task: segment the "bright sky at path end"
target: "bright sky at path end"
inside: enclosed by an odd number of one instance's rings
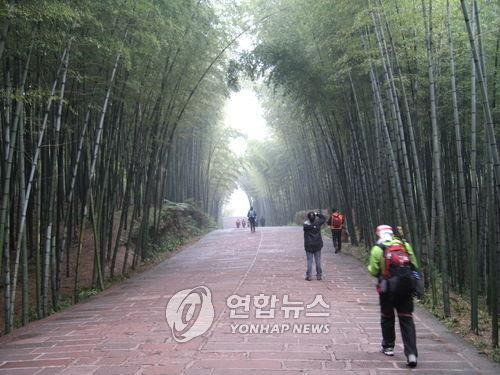
[[[251,139],[260,140],[271,138],[271,133],[263,116],[263,109],[255,92],[252,88],[244,87],[238,92],[233,92],[226,104],[224,116],[225,125],[236,130],[243,135],[232,140],[230,144],[231,150],[241,157],[244,157],[247,147],[247,141]],[[241,216],[245,217],[249,207],[249,202],[246,194],[240,187],[232,193],[224,207],[224,211],[226,215],[235,216]]]
[[[225,121],[226,125],[242,133],[244,137],[239,137],[231,142],[231,148],[238,156],[243,156],[246,149],[246,139],[264,140],[270,137],[270,133],[263,115],[263,111],[258,98],[253,89],[249,88],[243,88],[238,92],[233,92],[226,104],[225,111]]]

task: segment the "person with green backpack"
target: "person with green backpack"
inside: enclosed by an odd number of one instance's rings
[[[407,366],[413,368],[417,366],[418,351],[417,351],[415,326],[412,314],[414,309],[413,298],[415,279],[418,275],[418,262],[411,245],[400,236],[395,236],[392,227],[385,225],[380,225],[376,228],[377,242],[371,249],[368,268],[371,275],[378,278],[377,290],[381,309],[381,321],[382,337],[381,352],[386,355],[393,356],[395,343],[395,309],[399,320],[404,348],[404,353],[407,359]]]

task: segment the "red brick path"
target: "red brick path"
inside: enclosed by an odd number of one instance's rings
[[[406,369],[399,337],[395,356],[390,358],[378,353],[380,333],[377,299],[372,280],[358,261],[348,255],[334,254],[328,240],[323,251],[324,281],[304,281],[305,262],[301,229],[295,227],[273,228],[258,228],[253,236],[248,230],[229,229],[213,232],[174,257],[143,274],[107,290],[95,298],[16,331],[13,335],[0,338],[0,374],[123,374],[250,375],[391,374],[417,373],[424,374],[500,374],[500,368],[478,355],[474,349],[450,333],[426,312],[418,310],[415,315],[418,335],[419,365],[414,371]],[[207,333],[187,343],[176,343],[165,320],[165,306],[172,295],[182,289],[194,287],[204,285],[210,287],[215,308],[215,322]],[[226,304],[227,297],[234,294],[256,296],[261,293],[278,298],[274,319],[257,319],[255,309],[251,307],[249,319],[230,319],[230,310]],[[257,324],[281,327],[288,325],[305,331],[308,324],[328,324],[328,333],[308,333],[293,332],[261,334],[249,333],[232,333],[231,324]],[[328,311],[328,317],[306,317],[303,310],[299,319],[285,318],[282,308],[284,295],[288,295],[290,301],[311,303],[318,293],[331,308],[326,310],[318,306],[308,312]]]

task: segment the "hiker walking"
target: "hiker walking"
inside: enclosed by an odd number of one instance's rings
[[[246,224],[246,220],[243,218],[242,217],[241,223],[243,228],[245,228],[247,223]]]
[[[239,218],[237,218],[236,223],[236,227],[239,228],[240,228],[240,225],[241,223]]]
[[[255,228],[257,215],[256,211],[252,208],[254,207],[250,207],[250,209],[247,214],[248,219],[250,226],[251,231],[252,233],[255,232]]]
[[[413,368],[417,366],[417,352],[415,327],[412,315],[413,305],[414,280],[418,269],[418,264],[411,245],[400,236],[395,236],[392,228],[387,225],[379,225],[376,229],[377,243],[372,247],[368,267],[370,274],[378,278],[377,290],[379,294],[382,336],[381,352],[386,355],[393,356],[395,343],[395,309],[398,315],[404,347],[404,353],[407,359],[407,366]]]
[[[337,209],[333,208],[329,219],[327,223],[331,229],[332,239],[335,253],[339,253],[341,251],[342,241],[342,230],[345,229],[345,219],[343,215],[339,213]]]
[[[304,244],[307,260],[306,280],[311,281],[312,264],[314,259],[316,267],[316,274],[317,280],[322,280],[321,255],[321,251],[323,244],[321,233],[321,226],[325,223],[326,219],[321,213],[313,212],[309,212],[307,215],[307,220],[303,223],[304,239]]]

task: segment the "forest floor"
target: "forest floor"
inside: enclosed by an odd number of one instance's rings
[[[213,231],[174,256],[143,273],[112,287],[82,303],[16,330],[13,334],[0,338],[0,374],[41,374],[230,375],[311,375],[462,374],[499,374],[500,367],[477,353],[476,349],[454,334],[422,308],[417,308],[415,314],[419,353],[419,366],[413,370],[406,369],[399,333],[394,358],[379,353],[380,340],[379,309],[373,281],[360,261],[347,254],[333,254],[331,243],[326,240],[323,256],[323,280],[304,281],[305,261],[302,229],[295,227],[265,227],[252,234],[247,230],[230,229]],[[184,303],[189,295],[201,298],[201,308],[185,316],[189,324],[184,331],[172,330],[166,321],[172,311],[188,311],[184,308],[166,311],[166,305],[179,295]],[[202,295],[194,293],[191,288],[206,288],[210,293]],[[182,334],[190,335],[191,341],[182,343]],[[191,300],[191,306],[200,306],[199,302]],[[258,316],[266,311],[272,315]]]
[[[118,251],[113,279],[109,279],[109,261],[106,267],[106,280],[104,284],[105,289],[143,272],[174,255],[190,244],[198,240],[202,235],[207,233],[208,228],[201,228],[194,232],[190,229],[180,230],[173,228],[164,233],[162,237],[170,237],[171,244],[166,248],[155,251],[153,255],[144,260],[138,259],[136,266],[132,267],[134,249],[133,245],[130,247],[124,274],[122,270],[124,266],[126,247],[126,239],[128,235],[128,230],[123,230]],[[80,255],[79,278],[79,285],[78,300],[82,302],[100,292],[94,281],[94,252],[95,246],[92,228],[90,223],[84,227],[82,250]],[[76,232],[73,236],[73,243],[64,261],[63,267],[70,270],[68,277],[65,271],[61,272],[61,294],[59,303],[56,307],[52,307],[51,296],[49,292],[49,315],[62,310],[74,304],[75,272],[78,246],[77,241],[78,235]],[[37,293],[35,268],[29,267],[29,321],[37,320],[37,304],[36,297]],[[22,283],[19,279],[16,296],[16,315],[15,328],[21,327],[20,316],[22,294],[21,293]],[[112,244],[115,244],[121,212],[119,211],[115,213],[113,230],[114,236]],[[2,335],[4,324],[4,301],[0,300],[0,336]],[[3,294],[2,289],[0,286],[0,293]]]

